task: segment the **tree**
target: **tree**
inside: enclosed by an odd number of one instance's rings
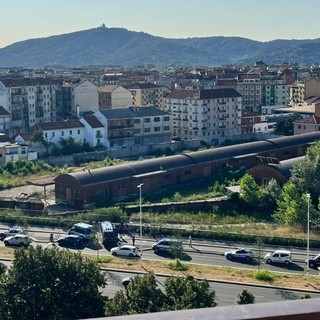
[[[289,118],[278,121],[275,126],[274,133],[278,135],[282,135],[289,136],[294,134],[294,124],[293,126],[294,121],[295,121],[301,118],[302,117],[298,115],[294,115],[290,117]]]
[[[301,193],[306,192],[310,192],[312,201],[315,205],[316,204],[317,199],[320,194],[320,185],[318,182],[320,178],[320,142],[317,142],[316,144],[308,148],[306,155],[302,160],[294,165],[292,169],[290,181],[297,186]]]
[[[209,282],[206,280],[197,280],[190,276],[185,277],[171,277],[167,279],[164,286],[165,288],[165,294],[167,298],[166,303],[165,310],[180,310],[200,308],[213,307],[217,305],[215,298],[215,291],[210,291]]]
[[[31,247],[27,250],[23,249],[19,249],[15,251],[15,259],[12,266],[2,277],[0,285],[0,318],[8,320],[15,319],[74,319],[104,316],[104,299],[99,291],[99,287],[104,287],[106,282],[96,263],[87,259],[80,254],[54,248],[47,248],[43,249],[40,245],[36,247]]]
[[[259,187],[252,176],[248,174],[246,174],[241,178],[240,183],[240,198],[242,199],[248,204],[253,207],[257,206],[259,204],[260,196],[260,189]]]
[[[263,241],[261,237],[258,237],[256,242],[256,246],[255,255],[254,253],[255,258],[258,262],[258,270],[260,270],[261,262],[263,259],[264,255],[263,248],[264,250],[264,245]]]
[[[146,313],[157,312],[161,311],[165,298],[164,294],[157,287],[156,280],[154,274],[150,272],[142,276],[135,276],[130,282],[125,291],[121,291],[116,293],[113,299],[108,301],[106,308],[107,316],[112,316],[132,314],[139,314]]]
[[[240,305],[245,304],[253,304],[255,300],[255,298],[253,294],[248,291],[249,290],[244,289],[238,294],[236,302]]]
[[[281,223],[290,226],[296,226],[306,228],[307,224],[308,199],[306,194],[302,194],[298,186],[291,182],[287,182],[283,187],[281,192],[281,196],[277,203],[278,203],[278,211],[272,216]],[[310,203],[310,219],[318,220],[319,214]]]
[[[43,145],[46,149],[47,154],[49,154],[49,147],[53,144],[47,140],[44,136],[42,130],[36,130],[32,135],[30,138],[30,141],[33,142],[39,143]]]

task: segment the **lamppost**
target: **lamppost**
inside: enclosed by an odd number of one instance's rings
[[[139,197],[140,201],[140,212],[139,210],[140,214],[140,243],[141,259],[141,265],[142,263],[142,189],[143,183],[142,183],[137,186],[139,188],[140,198]]]
[[[310,231],[310,193],[307,193],[308,206],[307,213],[307,287],[309,284],[309,249]]]

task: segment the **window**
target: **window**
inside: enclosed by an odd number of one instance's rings
[[[164,116],[163,119],[165,121],[169,121],[170,117],[168,116]]]
[[[160,127],[154,127],[154,132],[160,132]]]
[[[160,122],[160,117],[155,117],[154,120],[154,122]]]
[[[141,119],[134,119],[134,124],[140,124],[141,123]]]
[[[170,130],[170,126],[164,126],[164,131],[169,131]]]
[[[64,136],[64,131],[62,131],[61,134],[61,136]]]
[[[184,173],[184,175],[191,175],[191,170],[186,170]]]
[[[145,118],[144,121],[146,123],[150,123],[150,118]]]
[[[144,131],[146,133],[150,133],[150,128],[145,128]]]
[[[70,129],[69,134],[72,135],[72,130],[71,131]]]
[[[80,129],[78,129],[78,135],[80,135]]]

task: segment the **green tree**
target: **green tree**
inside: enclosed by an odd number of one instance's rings
[[[293,226],[306,228],[307,224],[308,200],[306,194],[302,194],[298,186],[288,181],[283,187],[281,192],[281,196],[277,203],[278,203],[278,211],[272,216],[281,223],[289,226]],[[319,213],[315,209],[310,202],[310,220],[314,220],[317,221],[319,217]]]
[[[294,129],[293,131],[294,126],[293,122],[301,118],[302,117],[298,115],[294,115],[290,117],[289,118],[278,121],[275,126],[274,133],[278,135],[282,135],[289,136],[294,134]]]
[[[132,314],[139,314],[146,313],[157,312],[161,311],[165,298],[164,294],[157,288],[157,284],[154,273],[149,272],[143,276],[135,276],[130,282],[125,291],[121,291],[116,293],[113,299],[108,301],[106,307],[107,311],[107,316],[112,316]]]
[[[81,143],[76,141],[73,137],[69,136],[66,139],[62,138],[60,140],[60,145],[62,146],[61,151],[63,155],[68,155],[76,153],[80,153],[83,152],[82,146]]]
[[[305,192],[309,192],[311,194],[312,202],[316,204],[317,199],[320,194],[320,185],[318,182],[320,178],[320,142],[317,142],[315,145],[308,148],[306,155],[302,160],[294,165],[292,169],[290,181],[297,186],[301,193]]]
[[[166,300],[166,305],[163,309],[170,310],[180,310],[200,308],[213,307],[217,305],[215,298],[215,292],[210,290],[209,283],[207,280],[197,280],[190,276],[185,277],[171,277],[167,279],[164,286],[165,290]]]
[[[240,198],[242,199],[248,204],[253,207],[257,206],[259,204],[260,196],[260,189],[259,187],[252,176],[248,174],[246,174],[241,178],[240,183]]]
[[[43,145],[46,149],[47,154],[49,154],[49,147],[53,144],[45,138],[43,134],[42,130],[37,130],[31,135],[30,140],[32,142],[39,143]]]
[[[255,302],[255,298],[253,294],[248,291],[249,290],[244,289],[238,294],[236,302],[240,305],[247,304],[253,304]]]
[[[37,319],[74,319],[104,316],[104,299],[99,291],[99,287],[104,287],[106,282],[96,263],[87,259],[78,253],[73,253],[63,250],[38,247],[31,247],[27,250],[23,249],[19,249],[15,251],[15,259],[12,266],[1,279],[0,288],[0,318],[5,320],[18,319],[26,319],[30,320]]]

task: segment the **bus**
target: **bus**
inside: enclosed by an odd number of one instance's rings
[[[101,224],[101,231],[103,239],[103,244],[106,246],[112,246],[117,245],[119,241],[118,234],[117,230],[114,228],[113,224],[109,221],[103,221]]]
[[[68,231],[68,234],[71,235],[77,235],[82,237],[85,239],[90,240],[93,236],[93,225],[86,223],[80,222],[82,223],[77,223],[72,226]]]

